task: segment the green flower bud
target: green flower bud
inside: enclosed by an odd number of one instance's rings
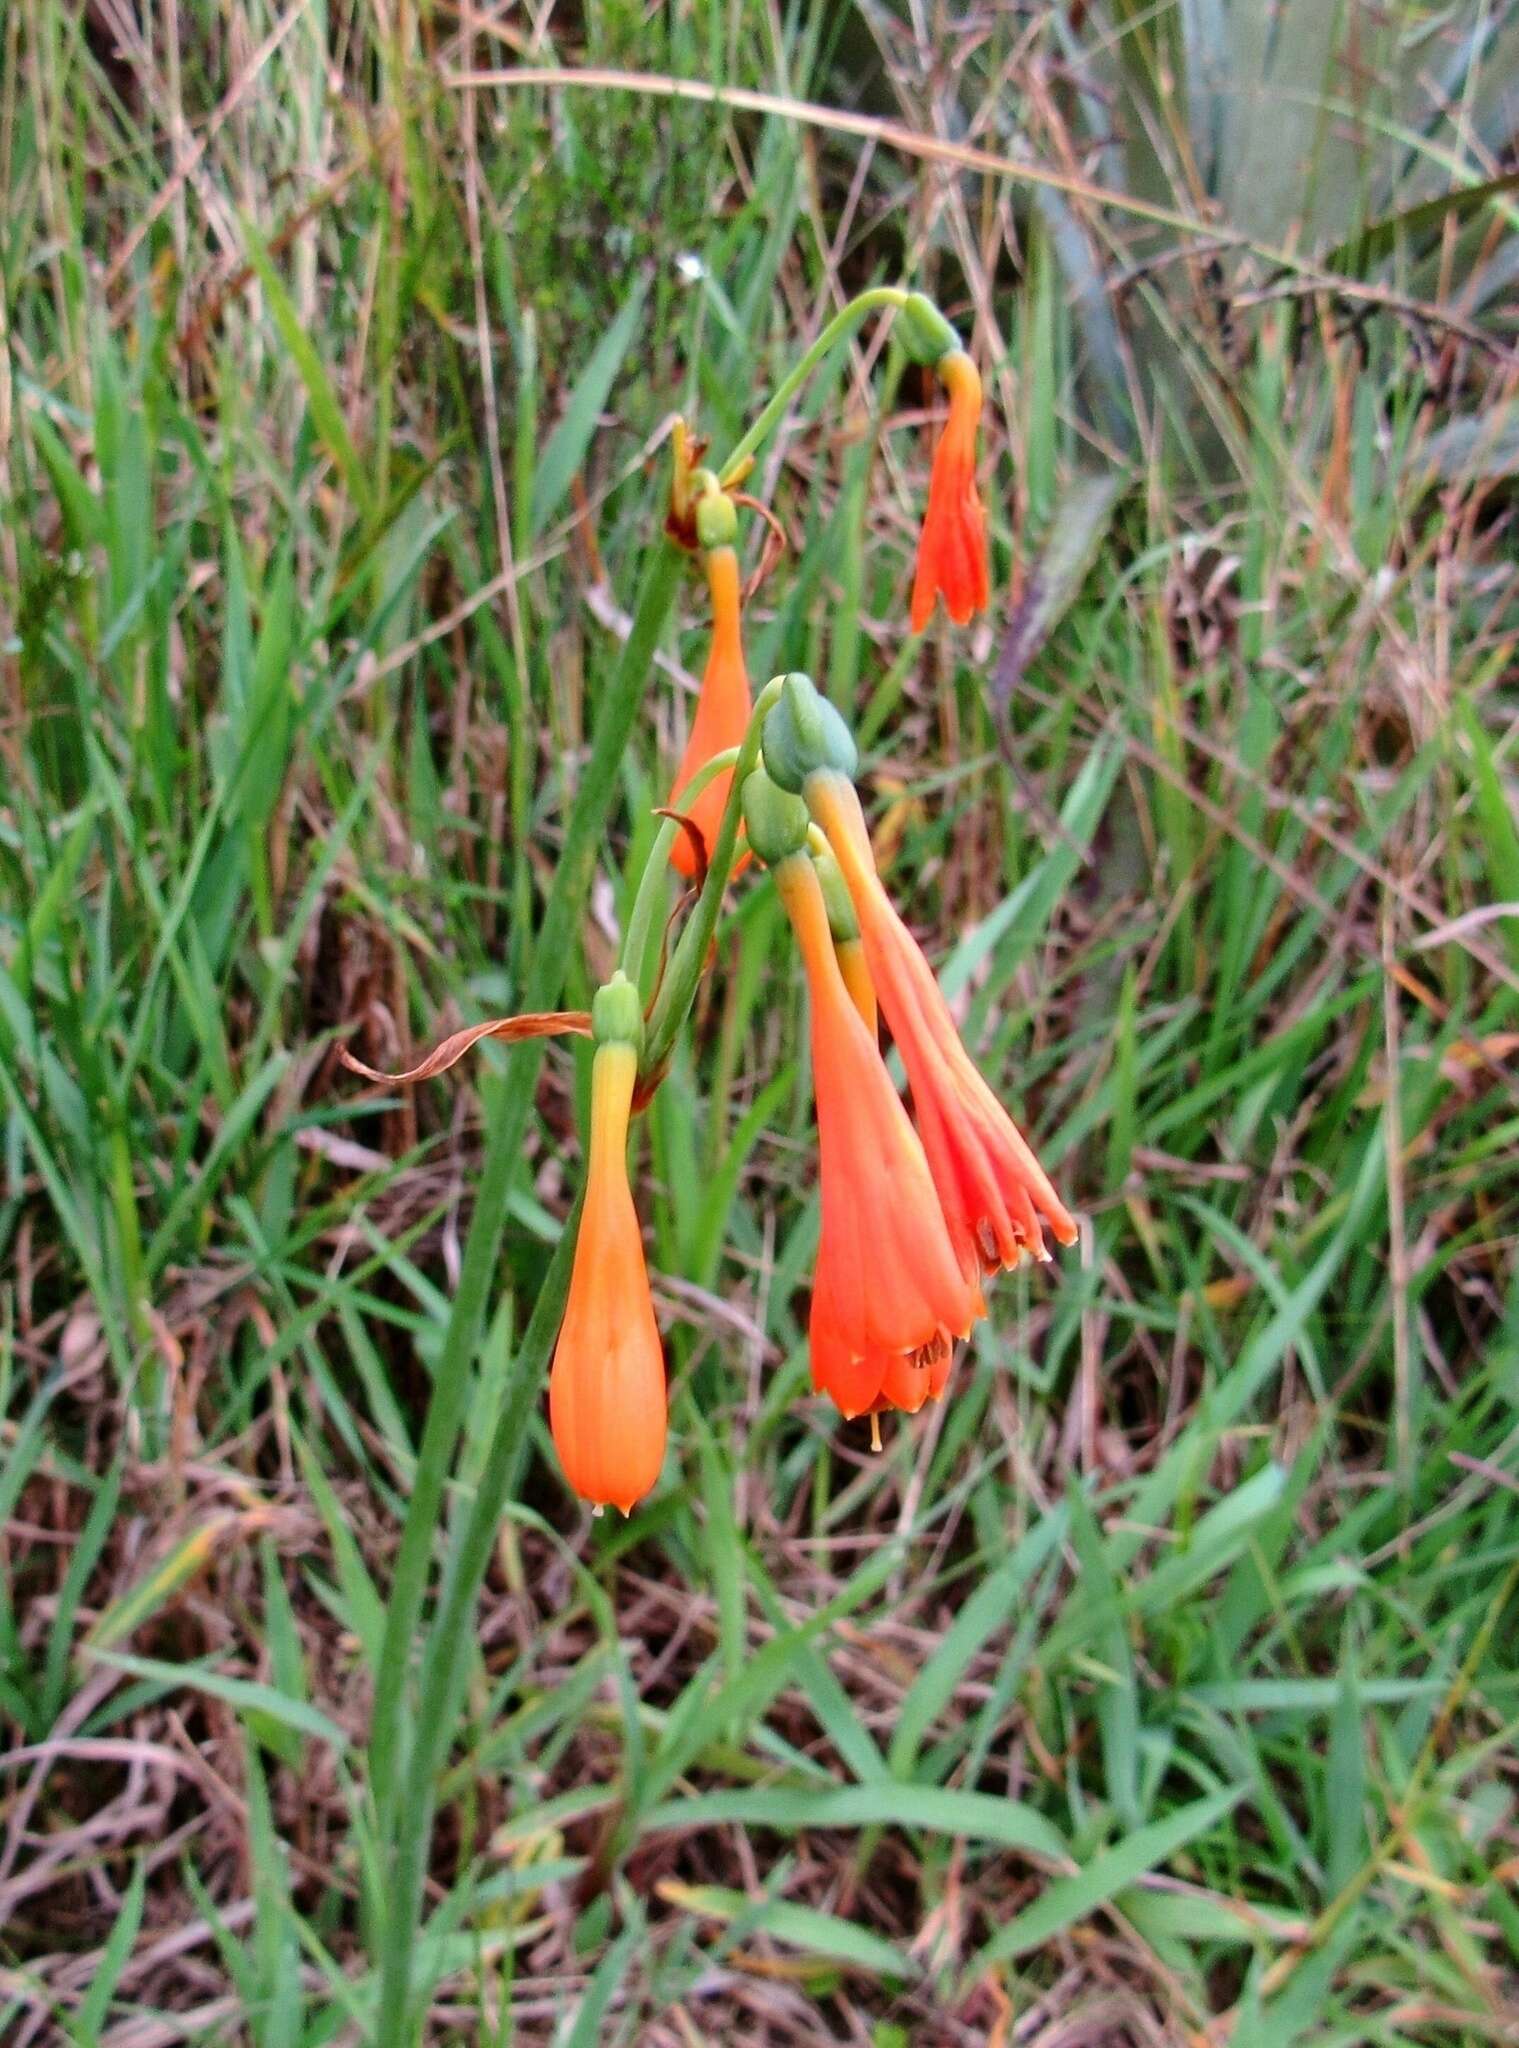
[[[911,292],[899,314],[895,331],[911,358],[926,367],[935,367],[945,355],[961,348],[962,343],[955,329],[929,298],[921,292]]]
[[[731,499],[721,491],[714,489],[698,498],[695,510],[695,519],[698,541],[704,550],[733,545],[737,537],[738,524],[736,510]]]
[[[793,671],[783,678],[781,696],[764,721],[762,744],[765,766],[770,778],[786,791],[799,796],[810,773],[829,768],[853,780],[858,764],[858,751],[846,723],[805,674]]]
[[[749,843],[757,858],[768,867],[801,850],[808,842],[809,818],[807,807],[800,797],[783,791],[763,769],[757,769],[746,778],[743,787],[744,816]]]
[[[619,968],[609,981],[596,990],[591,1012],[593,1036],[597,1045],[624,1044],[637,1051],[641,1048],[643,1033],[642,1005],[637,988]]]

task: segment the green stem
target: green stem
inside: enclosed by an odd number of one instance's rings
[[[900,310],[907,303],[908,293],[899,287],[876,287],[861,293],[835,315],[781,384],[717,473],[724,489],[734,484],[736,470],[756,451],[783,416],[798,390],[840,339],[848,335],[869,313],[882,309]]]
[[[619,965],[636,986],[641,984],[641,970],[647,948],[649,933],[675,837],[682,828],[677,820],[666,818],[662,822],[639,881],[619,957]],[[734,766],[739,758],[739,748],[730,748],[716,754],[680,790],[680,804],[687,805],[720,773]]]
[[[742,811],[742,793],[745,780],[758,763],[765,716],[780,697],[782,677],[768,681],[758,698],[736,761],[733,778],[705,882],[693,913],[682,931],[646,1027],[641,1069],[645,1075],[657,1073],[667,1058],[690,1009],[715,928],[731,870]]]
[[[504,1082],[486,1095],[490,1131],[456,1292],[441,1347],[393,1579],[376,1685],[367,1767],[383,1840],[388,1840],[403,1768],[401,1749],[406,1689],[449,1470],[473,1384],[471,1369],[498,1256],[512,1180],[519,1170],[544,1042],[536,1039],[514,1049]],[[682,573],[683,558],[673,545],[661,542],[647,570],[631,629],[599,711],[594,738],[547,902],[523,996],[525,1011],[555,1008],[624,756],[643,698],[655,646]]]
[[[376,2048],[411,2048],[411,1957],[421,1926],[427,1860],[440,1776],[459,1718],[474,1638],[471,1616],[491,1558],[503,1508],[513,1492],[527,1446],[529,1418],[560,1322],[569,1285],[579,1222],[579,1204],[566,1223],[506,1381],[504,1397],[483,1470],[428,1641],[417,1733],[406,1771],[384,1931]]]

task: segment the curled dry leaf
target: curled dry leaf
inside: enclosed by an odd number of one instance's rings
[[[746,603],[753,598],[789,547],[789,541],[782,523],[767,505],[746,493],[735,491],[731,493],[734,503],[743,505],[757,513],[769,528],[759,562],[744,589],[743,596]]]
[[[489,1020],[450,1035],[413,1068],[399,1073],[387,1073],[368,1066],[339,1045],[337,1055],[344,1066],[374,1082],[396,1085],[413,1084],[433,1077],[451,1068],[482,1039],[493,1038],[513,1043],[531,1038],[558,1035],[591,1036],[591,1020],[588,1011],[536,1013]]]
[[[691,846],[695,865],[692,889],[698,895],[705,883],[709,863],[706,839],[700,827],[691,816],[669,806],[656,806],[653,815],[677,824]]]

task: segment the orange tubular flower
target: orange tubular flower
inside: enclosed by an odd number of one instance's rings
[[[975,479],[978,428],[982,405],[982,386],[973,361],[964,350],[956,348],[944,355],[935,368],[950,397],[949,418],[934,455],[928,498],[919,544],[910,613],[911,631],[919,633],[932,617],[936,596],[942,595],[950,619],[961,626],[988,604],[989,587],[984,514]]]
[[[681,791],[712,757],[743,742],[751,711],[750,689],[741,640],[740,572],[736,551],[729,544],[706,549],[704,559],[713,607],[713,636],[694,719],[671,796],[671,807],[685,811],[710,849],[716,838],[732,781],[731,771],[717,774],[686,808],[681,802]],[[672,846],[672,862],[683,877],[694,877],[698,863],[688,836],[681,834]]]
[[[916,1120],[942,1208],[963,1271],[969,1277],[1011,1266],[1025,1253],[1046,1259],[1041,1218],[1063,1246],[1076,1241],[1077,1227],[1020,1132],[969,1058],[929,963],[888,899],[877,874],[866,825],[853,784],[838,771],[823,770],[808,778],[807,799],[839,862],[855,906],[870,972],[890,1031],[906,1068]]]
[[[922,1147],[839,969],[820,883],[809,856],[798,852],[774,864],[773,876],[799,941],[811,996],[811,1035],[819,1133],[822,1223],[810,1326],[815,1384],[827,1390],[847,1417],[874,1408],[898,1362],[946,1356],[952,1339],[966,1334],[980,1306],[978,1293],[958,1264]]]
[[[551,1369],[549,1396],[552,1435],[567,1479],[578,1494],[595,1504],[613,1503],[625,1513],[657,1482],[666,1440],[666,1386],[661,1342],[652,1304],[640,1232],[627,1177],[626,1141],[639,1055],[632,1044],[613,1042],[599,1045],[593,1067],[590,1151],[585,1197],[565,1314]]]

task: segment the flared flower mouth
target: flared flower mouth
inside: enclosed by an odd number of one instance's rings
[[[950,396],[950,414],[935,452],[917,558],[910,608],[911,631],[920,633],[932,617],[936,600],[941,597],[950,620],[962,626],[988,605],[989,583],[984,512],[976,484],[977,441],[982,402],[981,379],[969,354],[955,348],[937,364],[937,374]]]
[[[910,1415],[916,1415],[927,1401],[941,1399],[947,1386],[953,1358],[953,1344],[948,1332],[943,1332],[930,1344],[911,1354],[899,1354],[886,1361],[879,1390],[872,1411],[877,1413],[890,1409]]]
[[[939,1330],[928,1342],[909,1351],[891,1352],[877,1349],[854,1355],[833,1322],[829,1297],[822,1286],[815,1286],[809,1326],[812,1383],[816,1391],[827,1394],[847,1421],[893,1409],[910,1415],[918,1413],[928,1400],[942,1398],[950,1375],[954,1340],[947,1330]]]

